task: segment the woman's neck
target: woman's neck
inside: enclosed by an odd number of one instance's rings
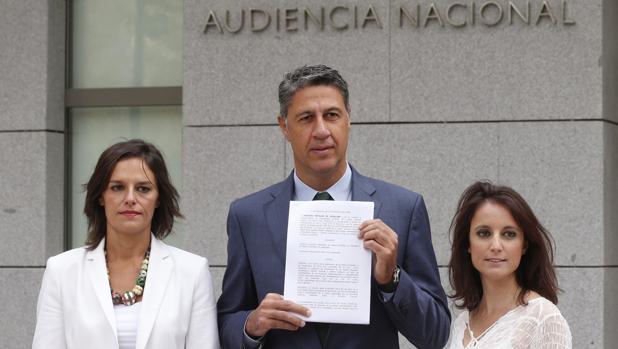
[[[151,238],[150,233],[146,234],[132,235],[119,234],[108,231],[106,235],[106,248],[108,261],[111,262],[117,260],[121,260],[142,259],[150,243]]]
[[[519,301],[518,301],[521,290],[514,277],[506,280],[496,281],[483,281],[483,296],[479,305],[475,312],[478,314],[503,314],[518,306]]]

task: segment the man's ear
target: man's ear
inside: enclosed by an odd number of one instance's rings
[[[287,122],[287,118],[280,115],[277,118],[278,123],[281,131],[285,138],[289,141],[288,134]]]

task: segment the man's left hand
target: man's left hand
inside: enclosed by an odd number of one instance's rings
[[[360,231],[359,238],[363,240],[364,247],[372,251],[375,256],[374,277],[378,284],[383,285],[390,283],[393,277],[393,273],[396,268],[397,262],[398,236],[389,226],[379,219],[374,219],[365,221],[359,227]]]

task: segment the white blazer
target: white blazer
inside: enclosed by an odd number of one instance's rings
[[[219,348],[216,309],[212,281],[206,258],[169,246],[152,236],[149,265],[139,318],[136,342],[136,349]],[[111,297],[104,253],[105,239],[92,251],[87,251],[84,247],[71,250],[50,258],[45,271],[37,305],[37,321],[33,343],[33,349],[46,348],[118,348],[116,321]]]

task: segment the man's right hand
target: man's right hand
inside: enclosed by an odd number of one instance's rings
[[[282,295],[274,293],[268,293],[257,308],[249,314],[245,326],[245,330],[248,335],[255,337],[263,337],[270,329],[282,329],[291,331],[295,331],[305,326],[305,321],[293,314],[294,313],[307,317],[310,316],[310,312],[307,308],[295,303],[291,301],[284,300]]]

